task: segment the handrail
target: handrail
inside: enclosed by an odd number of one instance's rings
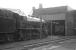
[[[39,28],[17,28],[20,29],[41,29]]]

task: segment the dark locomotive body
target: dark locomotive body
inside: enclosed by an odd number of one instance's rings
[[[41,34],[44,29],[42,30],[40,30],[41,28],[40,24],[41,26],[41,22],[35,22],[37,21],[32,22],[34,21],[30,22],[32,21],[26,21],[28,20],[24,19],[24,16],[21,16],[18,14],[8,10],[0,10],[0,42],[1,42],[5,41],[3,42],[9,41],[13,41],[26,40],[36,39],[40,38],[40,35],[42,36],[47,34],[43,34],[41,35]]]
[[[0,42],[3,41],[1,42],[6,41],[14,41],[16,38],[17,35],[18,37],[17,28],[21,27],[19,25],[19,22],[20,18],[19,20],[20,16],[18,14],[8,10],[3,9],[5,10],[1,9],[0,12]]]
[[[6,38],[7,39],[7,36],[9,36],[9,35],[11,36],[10,33],[12,34],[14,32],[16,31],[15,25],[16,26],[15,23],[13,19],[9,19],[4,17],[0,17],[0,39],[3,38],[3,40]],[[3,36],[3,35],[5,35]],[[4,36],[6,36],[4,37]]]

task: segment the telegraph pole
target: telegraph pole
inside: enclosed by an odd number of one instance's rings
[[[52,19],[51,21],[51,40],[52,38]]]
[[[40,40],[42,37],[42,17],[40,17]]]
[[[67,36],[67,30],[68,32],[67,27],[67,17],[68,17],[66,14],[65,19],[64,23],[65,22],[64,24],[64,28],[65,30],[64,29],[65,33],[65,39]],[[65,13],[67,14],[67,12]]]
[[[53,21],[53,17],[52,15],[51,26],[51,40],[53,40],[52,35],[52,30],[53,32],[52,27],[53,22],[52,19]]]

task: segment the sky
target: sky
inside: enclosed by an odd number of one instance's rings
[[[63,6],[67,5],[74,9],[76,9],[76,5],[75,7],[76,3],[76,1],[74,0],[0,0],[0,8],[6,8],[15,9],[19,9],[25,13],[27,15],[32,13],[32,8],[33,6],[37,8],[39,7],[39,3],[40,3],[44,6],[42,7],[45,8],[52,7]]]

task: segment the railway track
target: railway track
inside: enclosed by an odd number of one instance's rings
[[[37,47],[47,45],[51,43],[55,43],[62,42],[68,40],[72,40],[69,38],[63,38],[61,39],[53,40],[42,42],[36,43],[25,45],[21,45],[9,47],[1,49],[0,50],[3,50],[10,49],[18,47],[22,47],[22,49],[25,49]]]

